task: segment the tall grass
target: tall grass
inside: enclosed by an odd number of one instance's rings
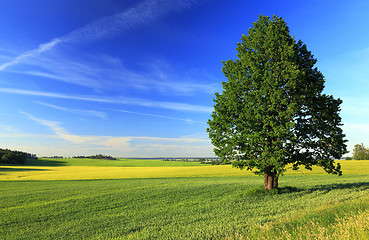
[[[324,205],[320,208],[311,210],[306,212],[300,216],[295,216],[285,219],[281,219],[275,222],[267,224],[259,229],[259,233],[260,239],[351,239],[369,239],[369,197],[364,197],[328,206]]]

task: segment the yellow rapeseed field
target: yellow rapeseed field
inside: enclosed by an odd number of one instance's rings
[[[220,165],[208,166],[169,167],[112,167],[90,166],[55,166],[51,167],[39,166],[0,166],[0,180],[74,180],[97,179],[118,179],[141,178],[162,178],[185,177],[215,177],[238,176],[256,176],[251,172],[245,170],[241,171],[229,165]],[[340,161],[343,170],[343,174],[364,174],[369,173],[369,161]],[[316,167],[312,171],[301,169],[297,171],[288,170],[284,175],[307,174],[325,174],[323,169]]]
[[[0,180],[72,180],[95,179],[117,179],[140,178],[162,178],[185,177],[197,177],[202,176],[206,177],[215,176],[239,176],[253,173],[247,173],[231,167],[232,166],[224,166],[174,167],[107,167],[85,166],[71,166],[49,167],[5,167],[9,170],[3,171],[0,166]]]

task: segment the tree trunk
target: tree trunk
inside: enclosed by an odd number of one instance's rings
[[[268,174],[268,185],[267,190],[269,191],[273,189],[274,183],[273,185],[274,176],[270,174],[269,176]]]
[[[278,176],[275,174],[267,172],[265,172],[264,175],[264,188],[269,191],[275,188],[278,188]]]
[[[274,175],[273,182],[273,188],[278,188],[278,176]]]
[[[266,171],[264,174],[264,187],[266,191],[268,188],[268,174]]]

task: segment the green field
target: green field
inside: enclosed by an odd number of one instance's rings
[[[301,171],[296,173],[290,171],[280,178],[280,190],[269,195],[262,191],[263,179],[246,172],[226,166],[212,166],[186,162],[165,162],[157,160],[126,160],[42,159],[24,166],[0,166],[0,225],[0,239],[369,239],[369,170],[369,161],[342,161],[344,175],[339,177],[326,174],[316,169],[312,172]],[[91,169],[100,169],[98,174],[90,174]],[[72,173],[74,180],[69,180],[68,168]],[[157,177],[147,178],[147,173]],[[128,170],[132,174],[127,177]]]
[[[174,161],[165,161],[153,159],[154,160],[130,159],[104,160],[100,159],[78,158],[67,158],[59,159],[47,158],[37,159],[38,160],[29,159],[26,165],[33,166],[97,166],[102,167],[100,166],[115,167],[170,167],[199,166],[203,165],[199,162]]]

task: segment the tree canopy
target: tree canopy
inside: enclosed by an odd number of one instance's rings
[[[302,41],[296,42],[284,20],[276,16],[271,17],[261,16],[249,30],[247,35],[242,35],[241,42],[237,44],[237,59],[224,61],[223,72],[228,81],[223,82],[223,93],[215,93],[213,117],[208,121],[209,127],[207,131],[214,147],[214,153],[226,162],[231,161],[233,165],[239,168],[251,170],[260,175],[264,174],[264,187],[269,190],[278,186],[278,178],[286,169],[286,165],[292,165],[294,170],[298,170],[300,165],[304,165],[306,169],[311,169],[314,164],[323,167],[326,172],[341,175],[340,165],[335,163],[332,158],[340,158],[346,151],[346,146],[341,126],[341,119],[339,115],[341,100],[322,93],[325,80],[323,74],[314,66],[317,61]]]
[[[0,163],[3,164],[25,164],[27,159],[37,159],[37,155],[19,151],[14,151],[7,149],[1,149],[0,147]]]
[[[353,159],[356,160],[369,160],[369,148],[365,148],[364,144],[362,143],[360,144],[356,144],[354,145],[353,154]]]

